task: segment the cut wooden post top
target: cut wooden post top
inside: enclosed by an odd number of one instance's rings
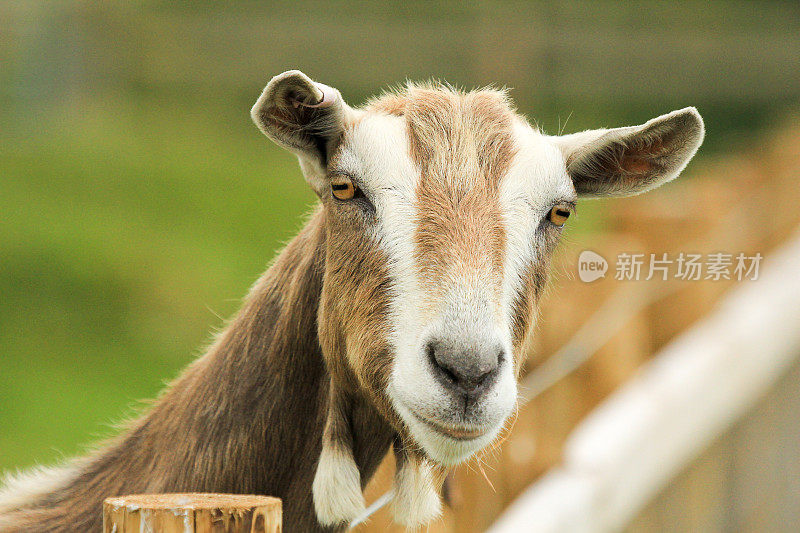
[[[146,531],[157,533],[203,533],[217,531],[232,533],[277,533],[281,532],[282,512],[281,500],[275,497],[248,495],[194,493],[178,493],[174,494],[152,494],[134,495],[106,498],[103,507],[104,533],[128,533]]]
[[[227,508],[249,508],[262,506],[271,507],[276,505],[280,507],[281,499],[267,496],[207,493],[171,493],[169,494],[139,494],[108,498],[104,501],[110,505],[134,507],[152,509],[204,509]]]

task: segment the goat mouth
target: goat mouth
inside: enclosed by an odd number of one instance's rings
[[[413,416],[429,427],[437,432],[454,439],[466,441],[473,440],[483,436],[487,433],[487,429],[475,429],[459,428],[442,424],[420,416],[413,412]]]

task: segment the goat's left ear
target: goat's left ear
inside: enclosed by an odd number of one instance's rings
[[[564,156],[567,170],[580,197],[630,196],[650,190],[677,177],[697,151],[704,137],[704,123],[696,108],[689,107],[655,118],[640,126],[586,131],[554,138]]]
[[[315,187],[322,185],[330,151],[343,133],[347,115],[352,111],[343,101],[339,91],[326,85],[312,81],[309,77],[297,70],[291,70],[273,77],[267,85],[251,110],[251,117],[260,130],[277,144],[298,155],[304,173],[308,181]]]

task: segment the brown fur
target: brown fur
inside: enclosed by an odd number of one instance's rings
[[[466,267],[490,282],[499,292],[502,280],[505,237],[498,196],[500,183],[516,152],[512,129],[515,116],[503,92],[483,90],[464,93],[441,86],[410,86],[404,92],[386,95],[370,104],[370,109],[403,115],[407,123],[411,156],[420,170],[421,178],[417,191],[418,228],[416,238],[417,260],[420,270],[420,279],[425,280],[431,295],[435,296],[448,285],[448,276]]]
[[[505,175],[515,150],[511,129],[513,117],[502,94],[490,92],[474,92],[464,95],[453,91],[411,88],[406,115],[411,143],[411,153],[421,172],[421,179],[417,190],[418,214],[416,244],[420,278],[426,280],[433,294],[446,285],[447,274],[465,269],[481,277],[495,289],[498,297],[501,289],[505,248],[505,235],[498,195],[500,179]]]
[[[287,247],[252,290],[243,308],[204,356],[197,360],[175,381],[144,417],[130,424],[130,430],[78,466],[77,478],[38,501],[0,518],[0,532],[53,532],[100,531],[102,499],[129,493],[194,491],[266,494],[283,498],[286,531],[321,531],[314,514],[310,489],[320,447],[327,409],[329,382],[317,335],[317,312],[323,291],[326,262],[326,234],[325,213],[318,210],[304,230]],[[369,403],[360,402],[350,413],[356,438],[353,443],[354,455],[365,481],[369,478],[390,446],[392,434]]]

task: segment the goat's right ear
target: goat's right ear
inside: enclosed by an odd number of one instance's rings
[[[324,179],[329,152],[338,141],[343,133],[346,116],[351,110],[343,101],[339,92],[335,89],[313,81],[299,70],[291,70],[278,75],[272,78],[251,110],[251,117],[260,130],[277,144],[293,152],[300,158],[301,166],[306,177],[313,185],[318,185],[317,181]]]

